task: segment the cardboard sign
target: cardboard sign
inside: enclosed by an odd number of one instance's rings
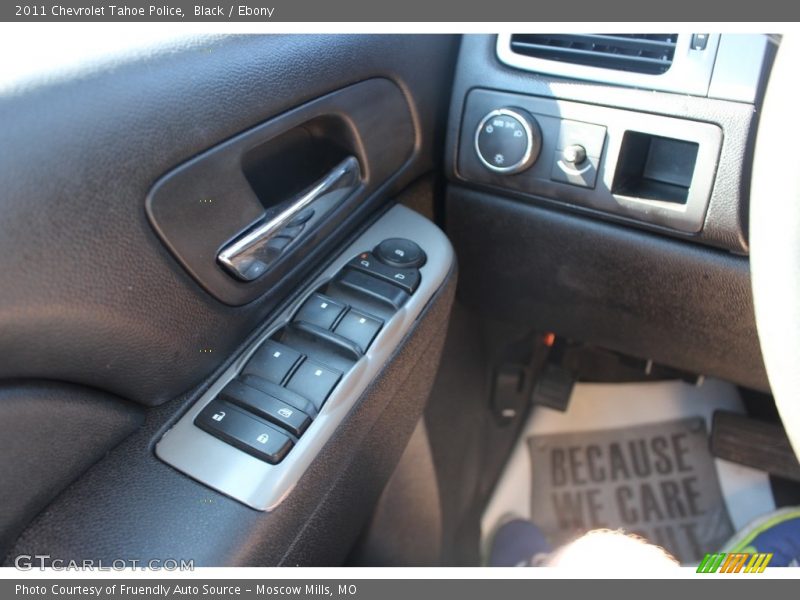
[[[733,529],[720,489],[713,458],[709,452],[705,421],[700,417],[618,429],[537,436],[527,438],[532,462],[531,518],[545,533],[554,546],[559,546],[592,529],[617,529],[640,536],[668,551],[682,563],[697,563],[706,553],[718,550],[733,534]]]

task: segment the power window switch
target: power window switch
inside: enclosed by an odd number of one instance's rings
[[[295,372],[287,384],[287,388],[310,400],[318,410],[320,409],[341,377],[341,373],[311,359],[306,359]]]
[[[345,309],[345,305],[321,294],[315,293],[306,301],[295,316],[295,320],[301,321],[318,326],[324,329],[330,329]]]
[[[296,408],[272,396],[234,379],[220,393],[220,398],[231,402],[283,428],[298,437],[305,431],[311,421],[308,415]]]
[[[372,341],[380,330],[384,321],[351,308],[346,315],[339,322],[334,331],[339,335],[353,342],[358,345],[363,353],[367,350]]]
[[[237,408],[233,405],[220,399],[215,399],[204,408],[195,420],[195,424],[206,432],[239,449],[259,459],[272,464],[277,464],[286,456],[293,444],[289,437],[263,421]]]
[[[243,370],[243,374],[252,374],[280,385],[292,369],[303,356],[295,350],[273,341],[267,340],[248,361]]]

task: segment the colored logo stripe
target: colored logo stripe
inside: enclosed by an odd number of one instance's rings
[[[746,573],[752,572],[757,573],[763,573],[773,556],[773,553],[757,553],[752,555],[750,562],[745,570]]]
[[[696,572],[701,573],[738,573],[743,571],[745,573],[763,573],[773,556],[773,553],[715,553],[713,554],[706,554],[698,567]]]

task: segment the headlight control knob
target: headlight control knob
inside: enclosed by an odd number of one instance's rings
[[[542,142],[541,130],[535,118],[522,109],[508,107],[494,110],[487,114],[480,122],[475,133],[475,149],[479,159],[490,170],[498,173],[509,174],[519,173],[533,165],[540,153]]]

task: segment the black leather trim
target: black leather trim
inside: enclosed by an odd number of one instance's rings
[[[52,382],[16,381],[0,386],[0,467],[0,555],[4,554],[27,523],[60,492],[144,422],[144,408],[88,388]]]
[[[435,144],[447,107],[457,36],[329,35],[289,36],[253,35],[206,38],[164,51],[119,58],[76,76],[56,78],[0,97],[0,144],[4,149],[0,170],[0,344],[0,378],[44,378],[83,384],[152,406],[189,390],[215,369],[313,266],[310,260],[264,297],[240,308],[225,306],[203,291],[164,248],[145,218],[144,199],[152,183],[171,168],[219,142],[302,103],[355,82],[374,77],[390,78],[401,88],[409,104],[416,133],[415,154],[383,196],[382,201],[434,166]],[[342,225],[343,236],[366,217],[361,212]]]
[[[748,258],[600,221],[523,204],[451,185],[448,190],[446,229],[461,263],[460,300],[490,319],[519,324],[523,331],[548,331],[697,373],[718,376],[742,385],[762,390],[769,389],[756,332]]]
[[[455,291],[455,267],[399,348],[285,501],[272,513],[257,512],[179,473],[155,457],[152,447],[179,412],[196,401],[203,389],[149,411],[145,426],[118,446],[52,503],[21,535],[3,564],[10,565],[18,554],[45,554],[61,559],[146,560],[154,558],[193,559],[196,566],[336,565],[343,562],[395,467],[422,413],[436,373]]]

